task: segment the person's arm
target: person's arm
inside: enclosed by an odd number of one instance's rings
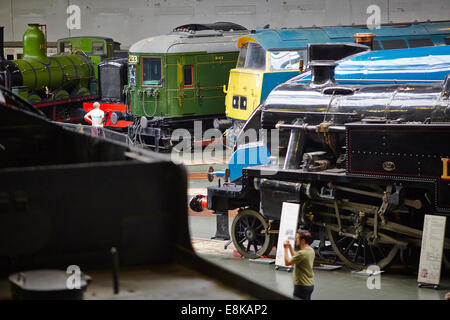
[[[90,116],[90,112],[88,112],[84,117],[84,119],[91,123],[92,123],[92,118]]]
[[[291,256],[294,256],[295,252],[291,244],[289,244],[289,249]]]
[[[284,243],[284,257],[285,265],[288,266],[292,265],[293,263],[292,259],[289,256],[289,251],[293,257],[294,253],[294,252],[292,247],[288,239]]]

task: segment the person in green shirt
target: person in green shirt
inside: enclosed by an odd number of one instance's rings
[[[312,237],[310,231],[299,229],[296,234],[295,243],[300,249],[299,251],[295,252],[288,239],[284,243],[284,258],[286,266],[294,265],[293,279],[294,281],[294,290],[293,294],[294,298],[299,298],[305,300],[311,300],[311,295],[314,289],[314,279],[313,264],[315,256],[315,251],[309,246],[312,242]],[[289,253],[291,255],[290,259]]]

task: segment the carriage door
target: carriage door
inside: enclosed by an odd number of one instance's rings
[[[195,61],[193,56],[181,56],[178,60],[177,76],[178,84],[178,97],[179,105],[181,108],[181,113],[186,116],[195,114],[198,112],[196,111],[198,104],[198,97],[196,93],[195,74],[195,69],[194,65]]]
[[[223,115],[225,110],[225,94],[223,91],[223,86],[228,84],[229,71],[236,66],[238,52],[227,52],[223,53],[214,53],[201,55],[197,56],[196,73],[196,84],[198,87],[198,91],[200,106],[200,110],[203,115]]]

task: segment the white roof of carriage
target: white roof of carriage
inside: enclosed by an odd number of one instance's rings
[[[238,51],[237,45],[237,41],[239,37],[249,32],[222,32],[211,30],[205,30],[193,33],[187,32],[173,32],[167,35],[163,35],[147,38],[139,41],[132,45],[129,50],[130,53],[174,53],[197,52],[206,52],[210,53],[219,52],[227,52]]]

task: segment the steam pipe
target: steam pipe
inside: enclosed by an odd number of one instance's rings
[[[254,181],[255,186],[257,186],[257,190],[265,189],[268,190],[273,190],[287,192],[296,194],[300,194],[302,185],[302,183],[298,182],[289,182],[285,181],[271,180],[264,178],[255,178]]]
[[[305,136],[301,130],[302,126],[300,125],[302,121],[297,119],[291,129],[290,137],[287,150],[285,162],[283,168],[286,169],[298,169],[301,163],[303,155],[303,150],[305,143]]]

